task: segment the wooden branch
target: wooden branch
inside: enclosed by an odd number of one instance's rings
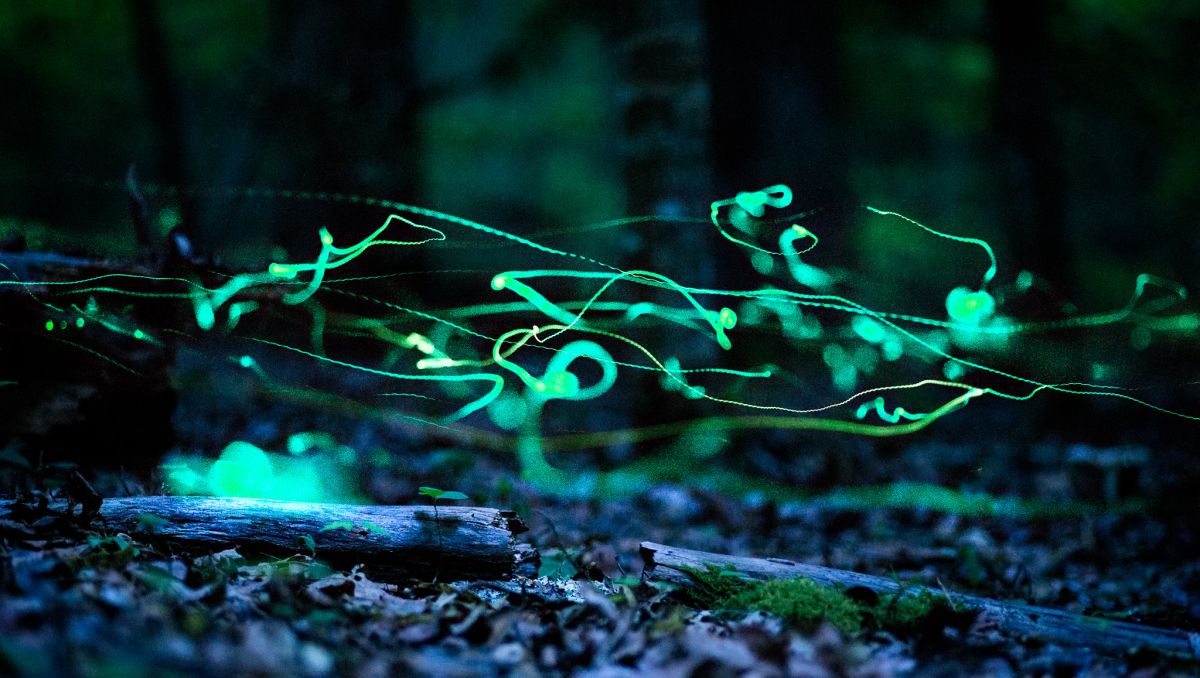
[[[302,537],[312,537],[316,557],[340,569],[364,564],[370,576],[383,580],[409,577],[499,579],[536,567],[537,553],[529,544],[517,543],[513,537],[527,529],[514,512],[482,507],[437,506],[436,517],[432,506],[366,506],[240,498],[157,496],[104,499],[99,512],[100,521],[110,529],[124,532],[144,542],[192,554],[208,554],[235,547],[244,556],[268,555],[281,557],[310,552]],[[11,502],[0,502],[1,510]]]
[[[978,610],[980,615],[979,623],[989,624],[1012,636],[1035,638],[1060,644],[1085,646],[1109,653],[1120,654],[1139,648],[1149,649],[1168,655],[1200,661],[1200,633],[1162,629],[1131,623],[1085,616],[1060,610],[1005,602],[974,596],[929,589],[935,593],[947,595],[957,604]],[[901,585],[887,578],[775,558],[740,557],[679,548],[643,541],[640,552],[645,563],[643,578],[687,586],[695,583],[684,568],[702,570],[708,565],[731,566],[740,574],[755,580],[804,577],[824,585],[843,588],[862,587],[878,592],[895,593]],[[929,588],[917,585],[905,585],[903,590],[918,593]]]

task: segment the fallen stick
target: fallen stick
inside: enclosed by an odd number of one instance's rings
[[[370,576],[383,580],[413,577],[449,579],[502,579],[536,566],[537,553],[530,545],[516,542],[514,537],[527,529],[514,512],[482,507],[438,506],[436,514],[432,506],[367,506],[241,498],[161,496],[104,499],[99,511],[100,524],[150,544],[196,555],[236,548],[243,556],[265,555],[283,557],[311,552],[305,536],[310,538],[315,557],[341,569],[363,564]],[[11,502],[0,502],[1,510]]]
[[[979,623],[990,624],[1004,633],[1018,637],[1039,638],[1045,641],[1067,645],[1085,646],[1109,653],[1119,654],[1142,648],[1181,658],[1200,660],[1200,633],[1162,629],[1131,623],[1092,617],[1060,610],[1006,602],[905,584],[903,590],[914,594],[926,590],[949,597],[955,604],[980,611]],[[641,542],[640,549],[645,565],[642,578],[686,586],[694,584],[688,569],[704,570],[708,565],[733,568],[737,573],[756,580],[805,577],[823,585],[843,588],[862,587],[881,593],[896,593],[902,585],[887,578],[775,558],[756,558],[725,555],[668,546],[651,542]]]

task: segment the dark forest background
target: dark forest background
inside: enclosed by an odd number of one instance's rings
[[[554,2],[531,0],[496,2],[167,2],[166,1],[5,3],[0,15],[0,238],[22,237],[26,247],[128,257],[139,251],[124,182],[132,166],[141,181],[177,186],[268,187],[377,196],[460,214],[522,235],[643,213],[704,218],[710,201],[775,183],[788,183],[821,236],[820,262],[852,272],[857,298],[874,307],[942,317],[946,290],[976,277],[979,253],[922,238],[893,221],[870,218],[863,205],[895,210],[941,230],[988,239],[996,248],[1005,280],[1032,269],[1053,302],[1030,319],[1053,317],[1064,309],[1107,310],[1126,304],[1138,273],[1148,272],[1196,287],[1200,248],[1194,216],[1200,204],[1200,3],[1077,0],[924,2]],[[348,239],[376,225],[336,205],[251,199],[236,193],[151,200],[160,237],[177,224],[206,252],[235,268],[257,268],[283,248],[294,257],[311,256],[315,229],[324,224]],[[738,288],[753,270],[711,229],[666,226],[566,239],[565,248],[707,284]],[[1198,376],[1150,346],[1138,354],[1125,345],[1111,361],[1137,363],[1133,384],[1184,383]],[[1096,437],[1093,407],[1140,418],[1160,415],[1112,404],[1058,398],[1044,420],[1076,422],[1081,437]],[[1037,369],[1067,365],[1068,345],[1039,350]],[[1034,358],[1010,354],[1008,367]],[[454,266],[444,255],[426,266]]]
[[[0,13],[0,135],[0,210],[7,218],[39,223],[114,253],[133,249],[122,196],[87,194],[68,179],[121,180],[132,163],[144,179],[183,185],[271,186],[389,197],[474,217],[519,231],[646,213],[705,215],[709,200],[780,181],[796,188],[798,208],[840,210],[866,203],[899,211],[941,228],[989,238],[1009,265],[1037,270],[1084,304],[1120,301],[1128,292],[1128,276],[1143,269],[1188,281],[1200,254],[1194,221],[1200,195],[1200,3],[1069,0],[1025,4],[1002,1],[797,3],[667,1],[562,3],[528,0],[499,2],[225,3],[132,1],[7,3]],[[182,216],[204,244],[225,251],[287,237],[289,226],[257,213],[249,230],[235,200],[222,205],[185,204]],[[856,234],[843,253],[855,269],[884,276],[922,265],[921,251],[868,228]]]

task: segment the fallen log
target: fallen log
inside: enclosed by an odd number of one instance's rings
[[[502,579],[536,568],[537,553],[531,545],[516,542],[515,537],[527,529],[516,513],[492,508],[451,506],[381,506],[368,506],[217,497],[145,496],[103,500],[99,510],[100,524],[149,544],[198,556],[235,548],[244,556],[286,556],[309,553],[334,567],[346,569],[363,564],[369,575],[382,581],[413,577],[448,579]],[[1,510],[12,502],[0,502]]]
[[[1139,649],[1147,649],[1171,656],[1200,661],[1200,633],[1163,629],[1125,622],[1092,617],[1060,610],[1007,602],[933,589],[934,593],[947,596],[955,605],[979,611],[978,624],[987,624],[1006,634],[1020,638],[1034,638],[1053,643],[1088,647],[1111,654],[1119,654]],[[643,578],[689,587],[694,581],[688,570],[703,570],[710,565],[721,568],[730,567],[747,578],[759,580],[805,577],[823,585],[845,589],[861,587],[880,593],[896,593],[902,584],[887,578],[775,558],[742,557],[678,548],[651,542],[641,542],[640,549],[644,563]],[[918,593],[929,588],[905,583],[904,592]]]

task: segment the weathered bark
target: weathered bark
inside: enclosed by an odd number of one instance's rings
[[[1119,654],[1140,648],[1194,660],[1200,659],[1200,634],[1090,617],[1060,610],[1005,602],[974,596],[935,590],[946,595],[956,604],[979,610],[980,621],[1013,636],[1038,638],[1049,642],[1090,647],[1100,651]],[[901,585],[891,579],[775,558],[740,557],[673,547],[644,541],[640,550],[645,564],[643,578],[687,586],[694,582],[685,568],[703,569],[708,565],[733,567],[738,573],[755,580],[806,577],[820,584],[845,588],[862,587],[878,592],[897,592]],[[918,593],[927,587],[905,585],[904,590]]]
[[[538,557],[532,546],[516,542],[514,537],[527,529],[514,512],[482,507],[438,506],[436,512],[432,506],[366,506],[241,498],[148,496],[104,500],[99,513],[102,524],[146,542],[190,554],[209,554],[236,547],[243,556],[285,556],[309,552],[303,536],[312,537],[316,557],[336,567],[347,568],[364,564],[370,576],[383,580],[407,577],[501,579],[530,568]],[[0,502],[1,509],[10,502]]]

